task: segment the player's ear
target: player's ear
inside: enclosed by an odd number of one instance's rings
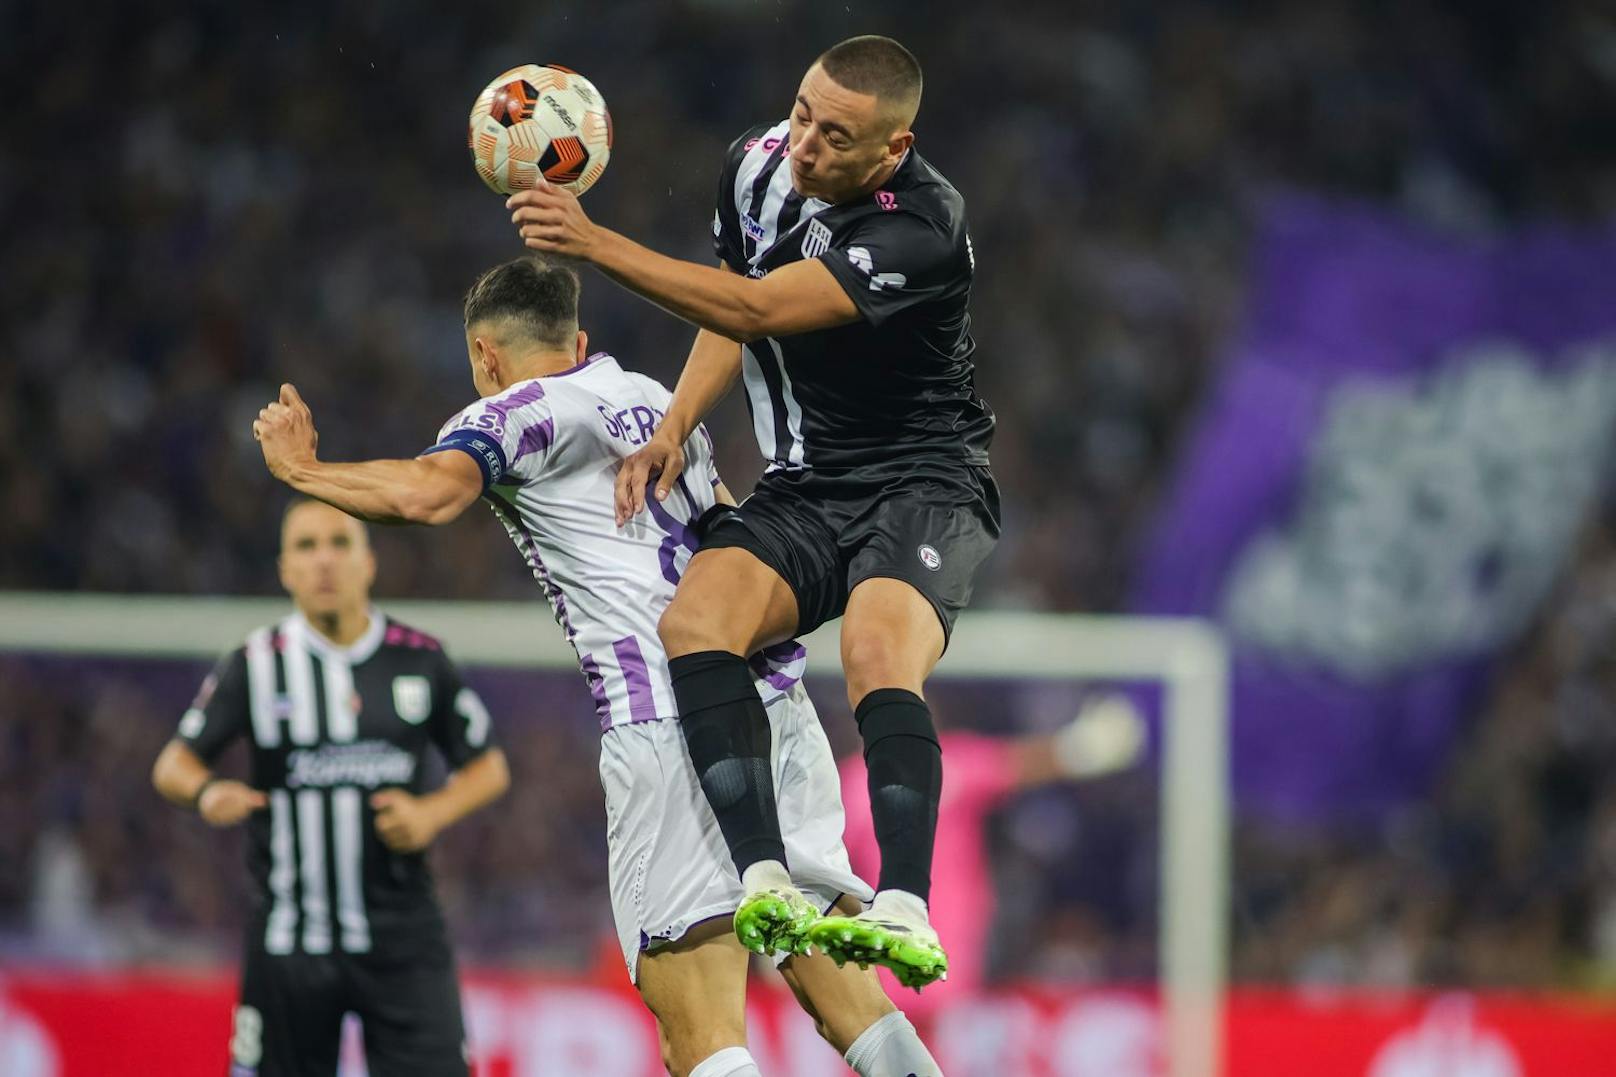
[[[497,373],[499,365],[497,352],[493,345],[485,338],[480,336],[474,339],[474,347],[476,351],[476,362],[478,367],[492,384],[498,385]]]
[[[915,137],[912,131],[906,129],[892,136],[888,141],[887,151],[889,159],[895,161],[903,156],[913,145]]]
[[[580,329],[577,333],[576,348],[576,354],[575,359],[577,364],[582,364],[586,358],[588,353],[588,336],[586,332]]]

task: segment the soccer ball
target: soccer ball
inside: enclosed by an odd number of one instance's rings
[[[477,173],[491,189],[503,195],[532,188],[539,176],[580,196],[598,180],[608,163],[613,136],[611,119],[602,96],[586,78],[564,67],[526,64],[500,74],[478,96],[470,113],[468,141]]]

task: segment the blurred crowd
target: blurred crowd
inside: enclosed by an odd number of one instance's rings
[[[1344,0],[978,5],[820,4],[716,0],[598,5],[246,3],[128,3],[86,19],[72,6],[0,4],[0,131],[0,553],[0,588],[275,594],[273,558],[282,493],[264,472],[248,424],[284,380],[303,390],[331,458],[413,454],[469,396],[458,301],[477,271],[520,252],[500,201],[477,182],[463,143],[466,108],[488,78],[519,61],[559,62],[588,73],[613,107],[614,162],[584,205],[598,219],[667,253],[705,261],[718,161],[729,140],[752,123],[783,117],[800,72],[819,49],[853,32],[890,32],[914,48],[929,74],[917,145],[967,195],[978,267],[974,320],[981,391],[1001,418],[993,454],[1007,509],[1005,539],[978,584],[979,605],[1062,610],[1119,609],[1140,534],[1240,310],[1246,239],[1264,193],[1289,186],[1389,203],[1441,227],[1472,234],[1526,220],[1616,217],[1616,18],[1600,0],[1532,4]],[[1236,845],[1237,975],[1260,980],[1538,984],[1612,981],[1616,946],[1616,531],[1610,516],[1597,520],[1559,598],[1513,654],[1435,799],[1377,828],[1319,834],[1240,828]],[[145,772],[191,688],[182,669],[157,679],[0,657],[0,935],[8,952],[81,950],[90,961],[220,955],[234,942],[236,837],[209,834],[146,791]],[[1153,794],[1141,778],[1018,796],[989,821],[1007,894],[993,948],[996,969],[1070,979],[1146,975],[1153,959]],[[506,804],[441,853],[443,891],[472,954],[577,963],[592,960],[604,873],[599,821],[588,724],[523,722],[506,736],[522,781]],[[525,598],[536,591],[500,529],[475,513],[441,533],[379,532],[380,597]],[[588,275],[583,314],[595,345],[670,380],[693,334],[687,327]],[[731,399],[711,423],[730,485],[745,491],[759,468],[741,404]]]

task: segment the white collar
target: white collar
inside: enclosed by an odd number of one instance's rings
[[[372,606],[367,606],[368,625],[365,631],[351,644],[345,647],[338,645],[323,634],[298,610],[287,620],[301,631],[311,648],[318,651],[324,656],[343,660],[352,665],[357,665],[369,659],[381,645],[386,631],[386,617]]]

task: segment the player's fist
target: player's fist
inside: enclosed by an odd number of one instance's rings
[[[374,824],[379,837],[392,851],[407,853],[423,850],[432,842],[441,827],[441,823],[426,801],[400,789],[385,789],[372,794],[369,802],[376,813]]]
[[[540,178],[533,188],[513,194],[505,203],[526,247],[544,252],[584,260],[591,260],[598,231],[585,213],[575,195]]]
[[[197,811],[206,822],[215,827],[226,827],[238,824],[254,811],[265,808],[268,803],[266,794],[239,781],[226,779],[208,782],[197,801]]]
[[[318,436],[309,409],[293,385],[289,383],[281,385],[279,398],[262,408],[252,427],[254,437],[260,444],[268,471],[278,479],[286,481],[298,467],[315,461]]]
[[[615,483],[616,524],[621,527],[645,508],[647,490],[655,478],[653,495],[658,502],[665,500],[686,464],[682,445],[654,434],[644,447],[625,459],[621,465]]]

